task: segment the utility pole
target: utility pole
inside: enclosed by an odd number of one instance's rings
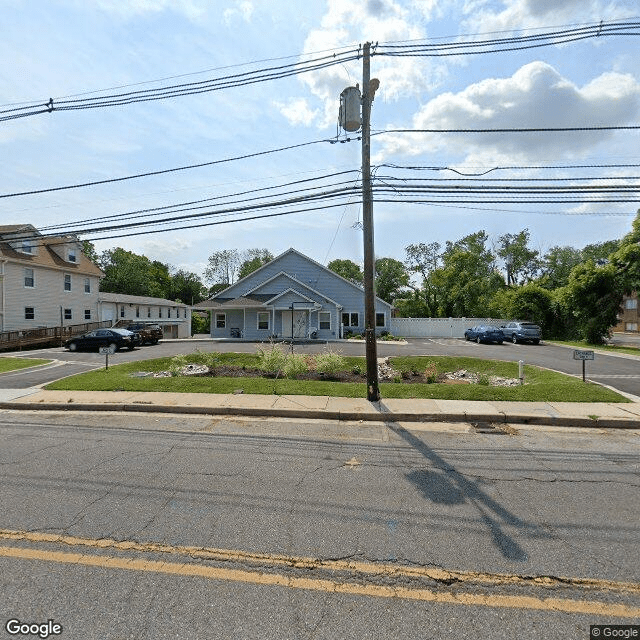
[[[366,362],[367,370],[367,400],[372,401],[380,401],[380,395],[378,379],[377,350],[375,331],[375,306],[373,205],[370,164],[370,120],[371,104],[376,87],[370,78],[370,43],[366,42],[363,47],[362,115],[362,171],[363,217],[364,266]]]

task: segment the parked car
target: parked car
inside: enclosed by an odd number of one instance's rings
[[[502,332],[499,328],[491,325],[478,325],[464,331],[466,341],[473,340],[478,343],[485,342],[494,342],[498,344],[502,344],[504,339]]]
[[[501,326],[501,330],[505,340],[509,340],[515,344],[519,342],[531,342],[534,344],[538,344],[542,338],[541,328],[536,324],[529,322],[524,322],[514,321]]]
[[[115,350],[123,348],[132,349],[140,344],[140,338],[134,333],[125,329],[115,328],[108,329],[99,329],[91,331],[79,336],[76,336],[66,341],[64,346],[71,351],[82,350],[97,350],[101,347],[106,346],[111,347]]]
[[[163,332],[161,327],[157,324],[153,324],[141,322],[137,322],[124,325],[122,328],[135,333],[140,337],[140,344],[158,344],[159,340],[163,337]]]

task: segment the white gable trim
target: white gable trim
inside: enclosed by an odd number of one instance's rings
[[[270,278],[264,281],[246,293],[245,296],[255,293],[261,288],[279,277],[283,276],[305,289],[306,289],[316,294],[330,303],[342,308],[342,305],[326,296],[326,295],[307,285],[292,276],[286,272],[282,271]]]
[[[269,265],[272,265],[288,254],[292,253],[315,265],[332,276],[341,280],[360,293],[364,293],[363,288],[337,274],[318,262],[312,259],[293,248],[290,248],[277,256],[270,262],[260,267],[240,280],[228,287],[211,298],[212,299],[219,297],[225,297],[224,294],[229,290],[237,286],[248,278],[253,277],[257,273]],[[300,282],[285,272],[279,272],[283,273],[306,288],[317,293],[327,300],[334,304],[338,304],[323,294]],[[391,310],[394,306],[376,296],[376,300],[382,304],[387,306]],[[268,282],[272,280],[271,278],[264,282]],[[248,292],[255,291],[257,287]]]
[[[302,294],[296,290],[292,288],[288,288],[288,289],[277,295],[272,298],[264,303],[265,306],[272,305],[275,301],[284,296],[290,293],[292,293],[301,298],[312,304],[317,304],[316,301]]]

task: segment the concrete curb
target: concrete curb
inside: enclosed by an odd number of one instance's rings
[[[439,413],[387,412],[330,411],[326,410],[235,407],[220,406],[216,407],[165,405],[141,403],[54,403],[0,402],[0,410],[23,410],[121,412],[186,414],[197,415],[231,415],[253,417],[268,417],[349,421],[384,422],[469,422],[569,427],[620,429],[640,429],[640,418],[593,418],[578,416],[547,416],[526,414],[486,413],[481,414],[467,413]]]

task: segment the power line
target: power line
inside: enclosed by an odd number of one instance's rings
[[[381,135],[393,133],[412,134],[418,133],[441,134],[496,133],[544,133],[567,132],[611,131],[620,130],[636,130],[640,129],[640,125],[607,125],[603,126],[585,126],[563,127],[547,127],[491,128],[454,128],[438,129],[434,128],[424,129],[397,129],[379,130],[371,133],[371,135]]]
[[[311,72],[358,59],[361,47],[317,58],[199,81],[126,92],[105,94],[87,98],[59,98],[33,102],[0,110],[0,122],[58,111],[103,108],[191,95],[275,80]],[[602,22],[571,29],[566,28],[531,35],[470,41],[439,42],[434,44],[422,43],[413,43],[405,45],[383,44],[374,46],[373,55],[391,56],[433,57],[487,54],[562,44],[579,40],[612,36],[640,36],[640,22],[634,20]],[[85,92],[77,95],[87,95],[94,92]],[[169,79],[183,76],[173,76]]]
[[[160,175],[230,162],[257,157],[332,141],[331,139],[322,139],[313,141],[291,145],[274,149],[262,151],[224,159],[154,171],[126,176],[116,178],[112,178],[69,185],[34,190],[4,194],[0,194],[0,199],[17,197],[75,189],[136,179]]]
[[[18,106],[0,110],[0,122],[56,111],[82,110],[125,105],[209,92],[270,81],[319,70],[359,58],[356,49],[337,53],[302,62],[298,62],[195,82],[177,84],[154,88],[83,98],[68,99],[58,98],[22,106]]]
[[[559,45],[582,40],[610,36],[635,36],[640,35],[640,22],[632,19],[625,21],[600,22],[571,29],[565,28],[529,35],[470,41],[457,40],[449,43],[414,43],[403,45],[383,44],[375,48],[374,55],[378,55],[394,57],[412,56],[425,57],[440,57],[496,53]]]

